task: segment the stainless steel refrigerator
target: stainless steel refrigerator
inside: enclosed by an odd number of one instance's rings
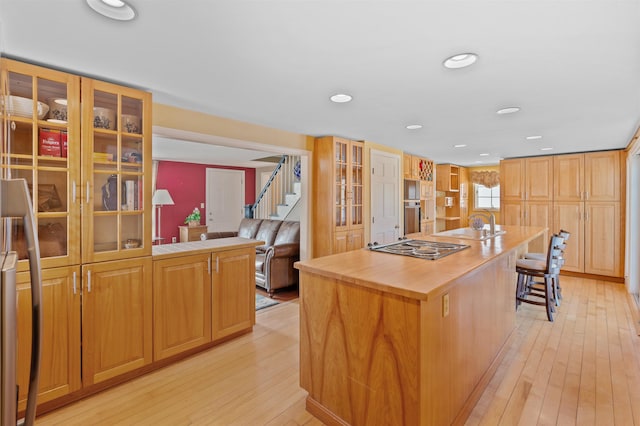
[[[40,259],[36,225],[27,184],[24,179],[0,179],[0,215],[2,222],[0,226],[0,240],[3,244],[0,248],[0,331],[1,335],[0,368],[1,387],[0,392],[0,426],[34,425],[40,368],[42,317],[41,303],[42,289]],[[22,221],[29,263],[32,305],[32,338],[28,398],[24,419],[17,420],[18,390],[16,376],[17,366],[16,352],[18,335],[16,331],[17,322],[16,269],[18,259],[16,252],[11,251],[10,229],[14,220]]]

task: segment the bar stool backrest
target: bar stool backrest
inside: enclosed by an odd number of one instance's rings
[[[548,274],[559,274],[561,267],[563,263],[562,252],[564,248],[564,238],[558,235],[554,234],[550,240],[549,248],[547,258],[547,264],[546,266]]]

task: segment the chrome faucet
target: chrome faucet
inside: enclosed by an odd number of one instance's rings
[[[469,219],[473,219],[475,217],[481,217],[486,218],[490,227],[490,235],[495,235],[495,216],[491,211],[487,210],[485,210],[488,214],[479,213],[475,213],[469,216]]]

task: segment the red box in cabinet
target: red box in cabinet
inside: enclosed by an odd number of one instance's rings
[[[68,144],[67,135],[68,135],[66,131],[62,131],[61,134],[61,156],[66,158],[67,157],[68,149]]]
[[[61,136],[59,130],[44,129],[40,129],[39,134],[39,155],[44,156],[48,156],[61,157]]]

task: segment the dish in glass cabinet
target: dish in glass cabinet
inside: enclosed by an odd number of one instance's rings
[[[130,133],[141,133],[141,120],[139,116],[123,114],[121,117],[121,125],[122,129],[120,130]]]
[[[127,239],[124,245],[126,249],[136,248],[140,247],[140,240],[136,239]]]
[[[116,115],[114,110],[107,108],[97,107],[93,107],[94,115],[94,128],[98,128],[111,130],[115,130],[116,126]]]
[[[33,99],[16,96],[9,95],[4,98],[7,113],[14,116],[28,118],[33,118]],[[42,102],[37,102],[37,113],[38,119],[43,119],[49,110],[49,106]]]
[[[55,123],[67,123],[67,100],[60,98],[53,98],[48,100],[49,110],[49,117],[47,121]]]

